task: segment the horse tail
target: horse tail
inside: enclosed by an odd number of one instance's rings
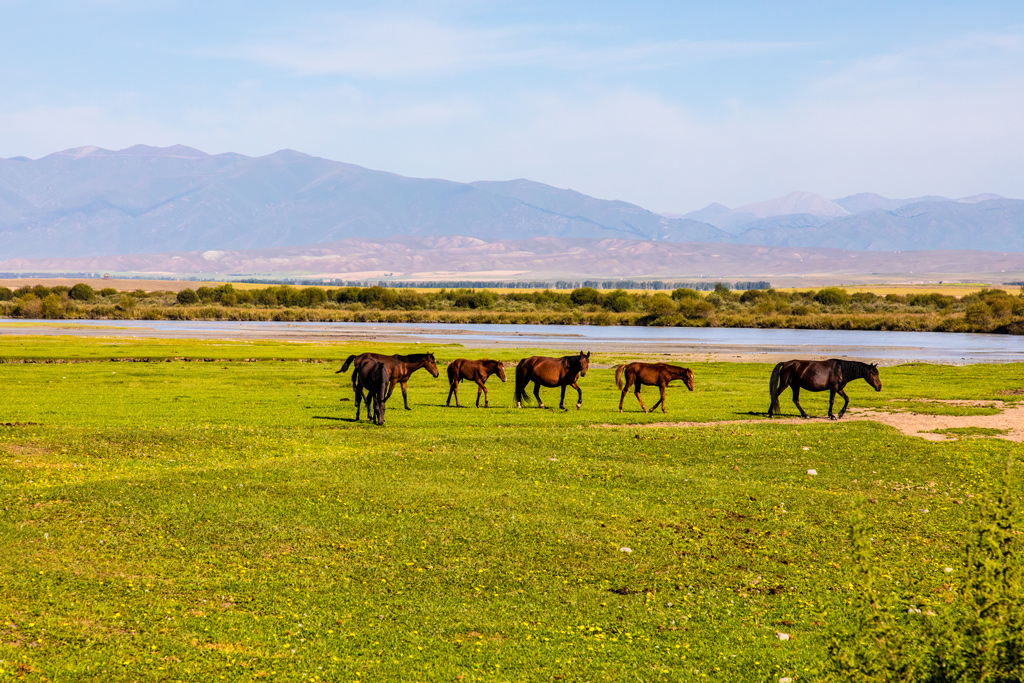
[[[448,365],[447,369],[447,373],[449,385],[455,384],[458,380],[459,370],[456,366],[456,363],[453,362]]]
[[[390,374],[387,368],[384,364],[380,364],[380,383],[377,392],[378,398],[382,405],[386,400],[387,389],[390,382]]]
[[[357,356],[358,355],[354,354],[348,357],[345,361],[343,365],[340,370],[336,371],[335,375],[336,374],[342,373],[346,371]]]
[[[623,388],[621,376],[624,369],[626,365],[618,365],[615,369],[615,380],[617,388],[620,390]]]
[[[376,394],[374,397],[374,405],[376,416],[376,421],[378,425],[383,425],[384,421],[386,394],[387,387],[390,379],[390,374],[387,368],[383,363],[378,366],[379,372],[379,385],[376,389]]]
[[[771,374],[769,388],[770,386],[770,407],[768,413],[769,416],[780,414],[781,410],[778,397],[781,392],[779,386],[781,373],[784,363],[779,361],[774,368]]]
[[[523,359],[518,362],[516,369],[515,403],[529,402],[526,390],[528,380],[526,376],[526,369],[525,365],[526,359]]]

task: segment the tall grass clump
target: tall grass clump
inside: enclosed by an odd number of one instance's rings
[[[948,581],[925,592],[919,584],[913,592],[906,581],[903,594],[873,556],[868,531],[862,517],[852,525],[850,534],[855,571],[851,621],[847,629],[834,635],[829,647],[834,680],[864,682],[901,681],[927,683],[951,683],[958,681],[1005,683],[1024,681],[1024,573],[1022,569],[1024,541],[1019,514],[1019,489],[1012,488],[1013,473],[1008,465],[999,494],[981,499],[976,522],[967,535],[963,555],[964,581],[958,588]],[[936,602],[934,595],[946,596]]]

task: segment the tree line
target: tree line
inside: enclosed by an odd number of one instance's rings
[[[986,289],[959,297],[939,293],[889,294],[882,296],[867,292],[851,293],[840,287],[787,291],[770,288],[735,290],[721,282],[705,293],[689,286],[662,291],[605,290],[585,285],[569,290],[542,289],[497,291],[464,287],[423,290],[379,286],[326,288],[310,286],[275,285],[243,289],[230,284],[166,291],[120,291],[110,288],[97,290],[83,282],[70,287],[25,286],[15,290],[0,286],[0,314],[6,317],[59,319],[64,318],[276,320],[383,322],[466,322],[739,327],[830,329],[877,329],[1024,333],[1024,291],[1017,296],[1000,289]]]

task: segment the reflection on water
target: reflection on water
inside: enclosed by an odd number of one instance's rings
[[[251,338],[306,339],[328,341],[386,337],[424,343],[457,343],[476,348],[527,346],[561,349],[627,347],[642,353],[684,348],[699,352],[713,352],[727,346],[730,352],[806,355],[863,356],[880,359],[950,363],[1024,362],[1024,337],[1007,335],[825,330],[796,330],[721,328],[662,328],[658,327],[450,324],[420,324],[190,321],[121,321],[73,320],[63,325],[48,321],[17,321],[17,326],[0,324],[0,334],[75,334],[75,328],[102,327],[104,335],[242,339]]]

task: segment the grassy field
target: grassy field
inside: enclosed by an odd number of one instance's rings
[[[683,429],[641,427],[666,417],[642,414],[631,395],[621,416],[611,366],[627,357],[595,355],[583,386],[583,410],[513,409],[512,385],[490,380],[491,409],[445,408],[446,382],[419,371],[409,384],[411,412],[392,398],[384,428],[356,422],[347,376],[333,374],[347,355],[364,348],[339,345],[6,337],[0,340],[0,383],[5,387],[0,436],[0,680],[328,680],[332,681],[705,680],[739,681],[816,680],[826,667],[828,635],[847,624],[852,590],[848,526],[853,515],[865,515],[893,592],[939,595],[959,580],[963,534],[975,516],[973,503],[1021,446],[981,434],[947,443],[926,442],[871,422],[780,424],[766,421],[768,365],[695,362],[695,392],[670,388],[668,420],[745,422]],[[888,406],[889,399],[1013,399],[996,393],[1024,385],[1020,365],[951,367],[917,364],[883,369],[880,395],[861,382],[849,386],[852,406]],[[803,405],[813,415],[824,415],[828,394],[804,394]],[[432,347],[439,361],[482,355],[456,347]],[[476,396],[472,385],[462,384],[464,405]],[[547,405],[557,405],[557,391],[542,390]],[[495,355],[513,361],[532,350]]]

